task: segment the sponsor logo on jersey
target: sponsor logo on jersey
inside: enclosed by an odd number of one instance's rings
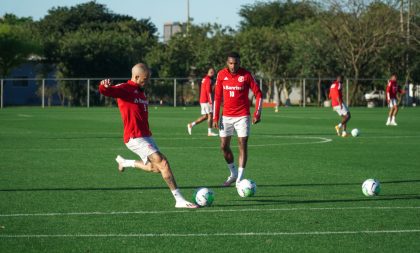
[[[140,98],[135,98],[134,101],[134,103],[139,104],[143,104],[148,105],[148,101],[146,100],[144,100]]]
[[[225,90],[242,90],[245,88],[242,86],[234,86],[224,85],[223,88]]]
[[[238,79],[238,82],[242,82],[240,83],[244,82],[244,76],[240,76]]]
[[[224,80],[229,80],[228,77],[225,77]]]

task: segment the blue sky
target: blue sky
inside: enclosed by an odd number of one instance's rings
[[[187,17],[187,0],[97,0],[98,3],[105,4],[108,8],[115,13],[129,15],[138,19],[145,18],[151,18],[151,20],[157,27],[161,36],[164,22],[182,21],[186,21]],[[230,26],[235,29],[239,26],[240,19],[238,12],[242,5],[255,3],[257,1],[251,0],[190,0],[190,14],[195,24],[206,23],[218,23],[224,26]],[[20,17],[27,16],[33,17],[35,21],[38,20],[46,15],[48,10],[57,6],[73,6],[81,3],[88,2],[88,0],[0,0],[0,17],[7,13],[12,13]],[[266,2],[269,0],[265,0],[261,2]]]

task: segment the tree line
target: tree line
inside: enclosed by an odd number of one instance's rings
[[[125,77],[132,65],[138,62],[146,62],[152,69],[152,77],[201,77],[210,66],[220,69],[224,66],[226,52],[237,51],[242,55],[242,65],[249,69],[259,77],[269,80],[292,77],[334,77],[337,73],[352,78],[354,83],[351,94],[356,94],[361,87],[360,79],[369,78],[386,78],[392,73],[397,73],[403,83],[412,82],[420,82],[420,2],[411,0],[343,0],[297,1],[286,0],[284,1],[258,2],[242,6],[239,11],[241,21],[238,30],[218,24],[191,24],[187,32],[175,34],[167,43],[159,42],[156,26],[148,19],[138,19],[125,15],[115,14],[104,5],[93,1],[69,7],[57,7],[50,9],[42,19],[35,21],[29,17],[18,17],[12,14],[6,14],[0,21],[0,75],[5,78],[13,68],[26,61],[30,55],[39,55],[43,66],[39,71],[40,77],[54,69],[57,77]]]

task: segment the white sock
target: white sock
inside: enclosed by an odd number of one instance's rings
[[[391,118],[391,122],[395,122],[395,116],[392,116]]]
[[[238,169],[238,176],[236,182],[238,183],[242,180],[243,172],[244,172],[244,168],[240,167]]]
[[[123,167],[135,167],[135,160],[124,160],[123,164],[122,162]]]
[[[232,177],[236,177],[237,175],[237,171],[234,163],[229,164],[227,165],[231,173],[230,177],[231,176]]]
[[[193,127],[197,124],[194,122],[193,122],[191,123],[191,127]]]
[[[171,191],[174,197],[177,202],[180,201],[185,201],[185,200],[181,193],[179,189],[178,188],[176,189]]]
[[[212,133],[212,129],[210,128],[208,128],[208,133]]]
[[[388,123],[391,122],[391,117],[388,117],[387,121]]]
[[[342,127],[342,123],[339,123],[338,126],[340,129]]]

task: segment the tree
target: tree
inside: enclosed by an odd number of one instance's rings
[[[35,39],[30,36],[31,33],[28,24],[33,21],[29,18],[18,18],[14,15],[10,14],[6,14],[2,20],[0,20],[0,77],[7,77],[12,69],[27,61],[29,56],[40,52],[40,46]]]
[[[367,6],[364,0],[338,0],[333,2],[329,11],[324,14],[322,20],[328,34],[330,42],[333,43],[342,66],[348,76],[354,77],[350,100],[348,104],[352,104],[356,97],[360,86],[359,79],[370,66],[375,66],[376,62],[380,61],[381,52],[393,46],[398,43],[398,24],[394,21],[398,19],[398,14],[395,10],[384,4],[375,2]]]

